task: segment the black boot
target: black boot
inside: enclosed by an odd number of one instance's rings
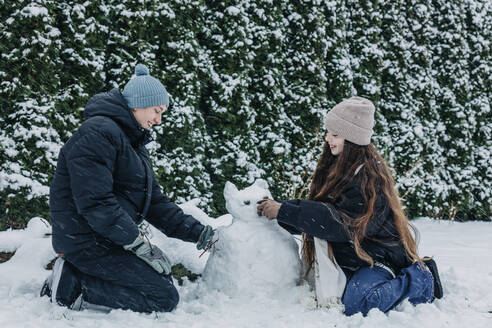
[[[431,258],[429,257],[425,257],[423,258],[424,262],[429,269],[433,277],[434,285],[434,298],[441,299],[443,296],[443,291],[441,282],[438,271],[436,262]]]
[[[52,300],[50,301],[59,305],[70,307],[81,293],[81,285],[76,273],[76,269],[61,257],[59,257],[55,262],[53,269],[52,275],[45,281],[39,296],[43,296],[47,295]]]

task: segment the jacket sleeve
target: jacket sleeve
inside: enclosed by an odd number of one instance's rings
[[[292,227],[301,232],[332,242],[348,242],[350,239],[343,225],[341,216],[333,206],[329,204],[325,204],[309,200],[298,200],[293,200],[283,201],[278,214],[277,219],[280,224],[284,224]]]
[[[300,235],[302,232],[297,229],[296,228],[296,227],[286,224],[278,220],[277,219],[277,223],[284,229],[288,232],[293,235]],[[284,203],[285,202],[294,204],[295,205],[296,205],[298,200],[297,199],[294,199],[290,200],[275,200],[282,203]]]
[[[184,214],[180,207],[170,201],[168,197],[163,194],[154,176],[153,178],[151,203],[146,220],[169,237],[177,238],[182,240],[196,243],[204,227],[201,223],[192,216]]]
[[[294,227],[287,224],[283,223],[279,221],[278,220],[278,224],[284,229],[288,232],[293,235],[301,235],[299,234],[303,233]]]
[[[131,244],[138,236],[138,227],[126,211],[122,209],[113,192],[113,173],[117,152],[114,140],[98,132],[90,132],[81,138],[68,154],[66,158],[73,198],[79,214],[83,216],[94,231],[119,245]]]

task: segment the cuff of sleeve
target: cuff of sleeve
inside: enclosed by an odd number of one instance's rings
[[[138,226],[136,226],[136,229],[132,229],[131,233],[128,233],[126,238],[120,242],[117,242],[117,244],[126,245],[128,245],[136,241],[139,236],[140,236],[140,232],[138,228]]]
[[[300,201],[299,199],[289,199],[285,200],[279,200],[279,202],[292,204],[293,205],[299,205]]]
[[[195,243],[197,243],[199,239],[200,235],[203,230],[205,226],[201,224],[196,224],[193,228],[190,234],[191,241]]]
[[[300,207],[289,202],[283,201],[278,213],[277,218],[278,221],[289,225],[295,227],[297,227],[297,221],[300,210]]]

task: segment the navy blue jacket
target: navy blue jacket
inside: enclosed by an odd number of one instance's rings
[[[281,225],[292,233],[304,232],[310,235],[326,240],[331,243],[337,263],[343,268],[353,271],[362,266],[370,265],[358,257],[355,251],[350,235],[342,222],[346,220],[340,215],[340,211],[355,219],[363,215],[365,209],[360,184],[356,181],[352,181],[337,200],[333,204],[297,199],[283,201],[278,214],[277,219]],[[362,248],[375,260],[388,266],[396,272],[412,264],[400,240],[398,232],[394,224],[393,214],[383,193],[379,193],[377,198],[373,217],[368,224],[365,238],[361,243]]]
[[[196,243],[204,226],[191,216],[185,214],[162,193],[153,173],[148,152],[145,146],[151,139],[148,131],[140,126],[119,90],[115,89],[109,92],[98,94],[89,100],[85,109],[85,121],[61,149],[54,178],[50,190],[50,213],[53,226],[52,244],[56,252],[65,254],[81,250],[97,243],[124,245],[132,243],[138,235],[138,226],[143,220],[141,214],[148,193],[151,198],[149,209],[145,219],[168,236]]]

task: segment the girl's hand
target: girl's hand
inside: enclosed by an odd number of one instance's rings
[[[257,207],[258,215],[260,216],[264,216],[271,220],[276,218],[278,214],[280,208],[282,204],[279,202],[272,200],[262,200],[258,202],[259,204]]]

